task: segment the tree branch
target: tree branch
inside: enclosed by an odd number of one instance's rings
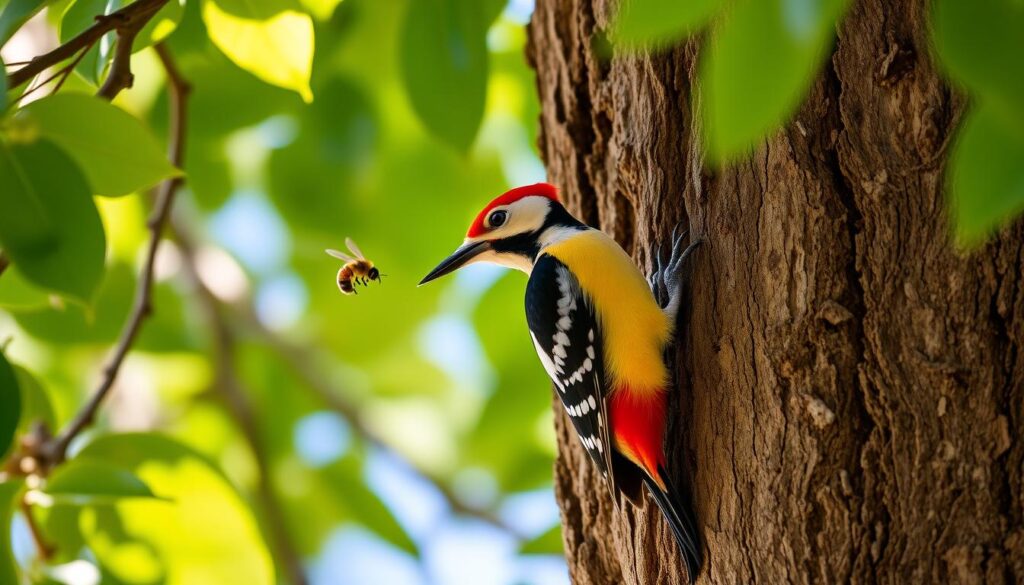
[[[166,180],[160,185],[154,209],[147,223],[150,233],[148,248],[132,310],[125,324],[114,352],[104,369],[101,383],[90,399],[61,433],[47,444],[46,452],[42,453],[48,468],[60,463],[65,459],[68,445],[85,427],[92,423],[99,407],[112,388],[124,359],[138,335],[143,321],[152,311],[151,301],[154,278],[154,266],[163,228],[168,219],[175,195],[183,180],[180,175]],[[158,43],[155,48],[167,74],[170,100],[169,160],[176,166],[181,166],[184,158],[187,106],[187,96],[191,87],[180,73],[166,47]]]
[[[111,100],[124,89],[132,87],[134,80],[130,65],[134,40],[141,29],[155,13],[155,11],[144,18],[140,18],[135,25],[120,27],[117,30],[118,37],[115,48],[115,52],[111,62],[111,68],[102,86],[97,93],[97,96]]]
[[[80,51],[86,50],[107,33],[116,29],[120,38],[124,40],[124,31],[133,31],[132,39],[151,17],[166,4],[169,0],[139,0],[111,14],[97,17],[97,22],[81,33],[48,53],[33,58],[27,65],[8,75],[7,89],[18,87],[50,67],[73,57]],[[130,56],[131,42],[127,42],[128,50]],[[112,68],[108,83],[114,72]]]

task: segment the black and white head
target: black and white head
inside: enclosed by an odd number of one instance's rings
[[[423,279],[421,285],[453,272],[462,267],[477,262],[488,262],[530,273],[534,262],[542,247],[586,227],[564,209],[558,199],[556,188],[545,182],[513,189],[496,198],[483,208],[470,226],[463,244]]]

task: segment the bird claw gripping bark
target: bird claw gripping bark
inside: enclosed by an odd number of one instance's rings
[[[684,242],[689,230],[679,231],[678,227],[673,230],[671,253],[667,261],[663,260],[663,254],[660,248],[655,255],[653,272],[647,278],[656,299],[671,322],[675,323],[681,303],[684,287],[684,269],[687,259],[692,252],[703,243],[703,240],[695,240],[684,248]]]

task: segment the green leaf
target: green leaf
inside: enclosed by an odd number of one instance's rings
[[[95,194],[111,196],[125,195],[151,186],[166,178],[181,174],[168,160],[161,147],[146,127],[137,118],[104,100],[86,94],[62,93],[36,101],[21,110],[28,122],[37,124],[41,135],[54,141],[74,158],[87,176]]]
[[[520,548],[519,553],[525,555],[560,555],[564,554],[562,535],[561,524],[556,524],[551,528],[538,536],[523,543]]]
[[[48,306],[50,293],[32,284],[19,274],[18,268],[13,266],[0,277],[0,308],[15,310],[33,309]]]
[[[414,110],[431,134],[461,152],[467,151],[474,141],[484,114],[488,73],[486,34],[490,23],[486,18],[485,5],[477,0],[418,0],[409,4],[405,20],[401,48],[401,61],[404,84]]]
[[[939,62],[953,78],[984,99],[986,107],[991,109],[988,115],[1000,115],[1008,124],[1014,124],[1019,134],[1024,134],[1024,3],[1012,0],[979,0],[972,2],[953,0],[937,0],[934,5],[933,14],[934,45],[940,58]]]
[[[271,585],[274,581],[274,568],[255,520],[245,502],[217,468],[201,454],[166,437],[148,433],[128,433],[100,437],[84,448],[78,456],[101,461],[130,470],[166,501],[142,498],[125,499],[110,507],[90,508],[84,513],[82,523],[87,542],[99,561],[118,579],[131,584],[159,582],[169,585],[185,585],[197,583],[245,583],[249,585]]]
[[[2,351],[0,351],[0,405],[4,405],[0,409],[0,461],[4,460],[9,449],[13,443],[20,418],[22,405],[21,396],[15,371],[7,360]]]
[[[620,9],[615,26],[615,40],[630,46],[642,47],[667,45],[688,35],[704,25],[722,4],[722,0],[633,0],[620,2]]]
[[[28,144],[0,143],[0,196],[0,242],[22,275],[38,285],[86,301],[91,297],[103,273],[105,249],[105,236],[98,212],[85,179],[72,159],[48,139]]]
[[[255,1],[249,2],[239,2],[235,0],[203,0],[203,18],[213,43],[238,66],[252,73],[267,83],[296,91],[307,102],[311,102],[313,97],[310,85],[314,48],[314,33],[312,19],[308,15],[292,9],[278,10],[263,10],[268,4]]]
[[[48,480],[44,492],[53,498],[54,503],[80,506],[113,504],[125,498],[155,498],[154,494],[142,480],[129,470],[106,462],[78,457],[62,465]]]
[[[996,228],[1024,210],[1024,136],[1014,131],[1014,127],[1005,123],[1005,118],[987,103],[980,103],[968,115],[959,131],[951,157],[950,167],[947,176],[957,236],[962,244],[978,244]]]
[[[18,29],[48,3],[49,0],[11,0],[0,13],[0,46],[6,44]]]
[[[37,379],[29,371],[17,364],[11,364],[14,370],[20,392],[21,404],[21,412],[18,427],[18,434],[28,432],[37,423],[41,423],[52,432],[55,427],[55,417],[50,398]]]
[[[801,3],[782,0],[737,0],[712,37],[701,65],[701,81],[706,90],[703,114],[707,130],[708,151],[712,160],[721,161],[744,154],[788,119],[802,100],[833,41],[836,23],[848,0],[807,0]]]
[[[137,51],[155,44],[165,39],[176,30],[184,15],[186,0],[169,0],[140,31],[133,44],[133,51]]]
[[[16,562],[13,555],[11,537],[11,524],[16,500],[22,488],[22,480],[12,480],[0,483],[0,583],[11,584],[20,583]]]

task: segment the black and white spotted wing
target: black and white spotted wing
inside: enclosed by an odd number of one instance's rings
[[[593,308],[576,279],[563,263],[546,253],[537,260],[531,273],[526,292],[526,309],[527,321],[538,355],[554,384],[557,392],[584,446],[601,471],[607,476],[611,458],[605,397],[603,359],[599,326]]]

